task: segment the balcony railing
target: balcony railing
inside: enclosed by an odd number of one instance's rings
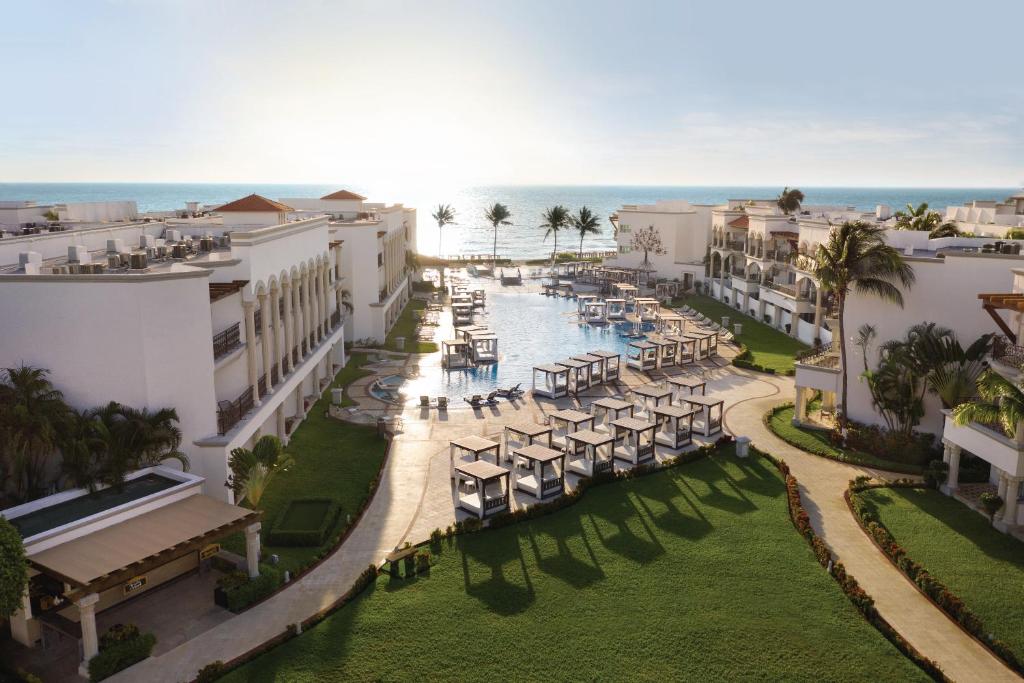
[[[833,342],[829,344],[815,348],[796,354],[796,362],[801,365],[823,368],[839,368],[840,359],[838,354],[839,348],[837,342]]]
[[[241,345],[240,336],[240,327],[239,322],[235,324],[215,335],[212,340],[214,359],[216,360],[222,357]]]
[[[336,327],[341,321],[341,315],[340,311],[336,310],[336,311],[332,313],[330,318],[331,324],[332,329]]]
[[[798,298],[796,288],[770,281],[763,284],[763,286],[795,299]]]
[[[992,356],[995,360],[1002,364],[1014,368],[1019,371],[1024,371],[1024,347],[1012,344],[1006,337],[1000,336],[995,338],[993,345]]]
[[[727,241],[725,246],[729,249],[742,252],[745,248],[745,244],[740,241]]]
[[[217,412],[218,432],[221,436],[225,434],[241,421],[245,414],[249,412],[254,406],[254,399],[252,387],[249,387],[233,401],[223,401],[219,402]]]

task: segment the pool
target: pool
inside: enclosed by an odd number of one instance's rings
[[[576,322],[576,299],[556,298],[533,293],[513,293],[489,290],[486,309],[476,312],[473,322],[489,326],[499,338],[499,362],[464,369],[424,368],[422,376],[403,381],[401,389],[408,401],[417,403],[420,395],[447,396],[454,407],[464,397],[476,394],[484,395],[499,387],[506,387],[521,383],[524,389],[532,388],[532,367],[555,362],[598,349],[619,353],[624,366],[628,339],[621,336],[630,330],[630,323],[595,325]],[[646,323],[644,328],[650,332],[654,324]]]
[[[370,387],[369,392],[373,397],[386,402],[393,403],[401,403],[406,399],[402,395],[406,391],[402,388],[406,381],[406,378],[400,375],[389,375],[376,380]]]

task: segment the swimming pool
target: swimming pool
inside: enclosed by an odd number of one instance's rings
[[[597,325],[576,322],[576,300],[544,296],[534,293],[511,293],[490,290],[486,308],[476,313],[473,323],[489,326],[499,338],[499,362],[465,369],[424,368],[422,376],[407,380],[400,388],[407,400],[416,402],[421,395],[448,396],[450,401],[462,403],[462,397],[488,393],[498,387],[506,387],[521,383],[524,389],[532,388],[532,368],[536,365],[551,363],[598,349],[606,350],[621,354],[625,363],[626,346],[630,340],[619,336],[630,328],[629,323]]]

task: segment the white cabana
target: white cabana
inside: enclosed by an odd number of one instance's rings
[[[461,463],[455,467],[456,489],[458,507],[482,519],[486,517],[509,509],[509,486],[510,472],[504,468],[482,460]]]
[[[458,339],[468,341],[473,332],[482,331],[490,331],[486,326],[478,325],[462,325],[454,327],[455,338]]]
[[[594,418],[593,430],[609,433],[613,432],[612,422],[623,417],[632,417],[636,406],[630,402],[613,398],[607,397],[598,399],[591,403],[591,414]]]
[[[585,313],[587,304],[598,300],[598,296],[591,294],[577,294],[577,312],[581,318],[585,317]]]
[[[693,406],[699,411],[695,418],[694,430],[704,436],[709,437],[721,432],[724,409],[724,400],[713,395],[691,395],[682,399],[684,406]]]
[[[472,304],[475,307],[481,308],[485,306],[486,301],[486,297],[485,290],[481,288],[477,288],[471,291]]]
[[[573,360],[589,364],[588,375],[589,386],[595,386],[603,383],[605,360],[604,358],[591,354],[583,354],[571,357]]]
[[[625,320],[626,312],[626,300],[622,298],[610,298],[605,299],[606,307],[606,319],[610,321]]]
[[[517,449],[513,452],[513,468],[516,473],[515,484],[516,489],[527,493],[539,499],[560,496],[564,491],[565,455],[562,451],[535,444]]]
[[[612,285],[612,292],[616,298],[621,298],[627,306],[633,305],[639,291],[635,285],[624,282],[618,282]]]
[[[709,346],[710,342],[708,334],[700,333],[691,331],[683,334],[682,337],[693,342],[693,360],[702,360],[709,357]]]
[[[682,283],[674,281],[656,283],[655,291],[655,295],[659,300],[676,297],[679,293]]]
[[[486,438],[474,435],[467,435],[454,440],[450,441],[450,477],[455,478],[455,469],[458,464],[477,461],[489,455],[493,458],[494,464],[498,465],[500,448],[500,444]]]
[[[647,297],[636,297],[634,301],[636,308],[636,312],[641,322],[651,322],[657,320],[660,307],[660,303],[655,299]]]
[[[654,459],[654,439],[656,427],[654,423],[630,417],[617,419],[612,423],[616,445],[614,449],[614,457],[635,465]]]
[[[452,303],[453,321],[454,325],[464,325],[472,323],[473,313],[473,308],[471,303]]]
[[[651,420],[654,408],[660,405],[667,405],[671,403],[671,390],[666,387],[661,387],[653,385],[641,385],[632,389],[631,394],[636,409],[633,416],[644,419]]]
[[[492,332],[488,330],[479,330],[471,332],[469,341],[470,347],[470,355],[475,363],[497,362],[498,358],[498,337]]]
[[[647,340],[658,346],[658,354],[657,367],[660,368],[670,367],[676,365],[676,356],[678,345],[676,342],[660,335],[649,335]]]
[[[663,334],[668,335],[676,335],[681,334],[684,330],[685,324],[684,317],[672,311],[662,310],[658,313],[656,326],[657,330]]]
[[[472,365],[468,342],[461,340],[444,340],[442,343],[442,366],[451,369],[468,367]]]
[[[680,335],[667,335],[662,338],[677,343],[676,356],[676,364],[681,366],[694,362],[695,358],[695,351],[698,340]]]
[[[569,371],[567,377],[567,384],[569,393],[573,394],[590,387],[590,366],[589,362],[579,361],[572,359],[566,359],[555,362],[556,366],[557,365],[566,367]]]
[[[505,460],[511,462],[512,458],[512,453],[515,449],[524,447],[534,444],[551,447],[551,439],[552,427],[535,423],[525,423],[516,425],[507,425],[504,429]]]
[[[549,423],[552,428],[551,442],[556,447],[564,448],[566,444],[565,435],[582,429],[593,429],[594,419],[592,415],[573,409],[565,409],[552,412],[548,415]]]
[[[684,407],[672,405],[659,405],[652,410],[657,427],[655,437],[656,443],[672,450],[681,450],[692,443],[692,426],[694,415],[699,411],[694,407]]]
[[[588,355],[600,357],[604,359],[604,363],[602,379],[602,383],[606,383],[618,380],[620,375],[620,354],[604,350],[593,350]]]
[[[672,393],[672,404],[680,404],[689,396],[699,392],[703,396],[706,392],[706,381],[698,377],[687,375],[672,376],[667,378],[668,386]]]
[[[656,369],[658,361],[658,347],[654,344],[645,340],[636,340],[629,342],[627,349],[627,367],[631,367],[641,371],[647,371]]]
[[[611,434],[598,432],[591,430],[581,430],[567,435],[567,442],[566,453],[568,460],[566,466],[568,470],[584,476],[590,476],[613,469],[614,448],[615,440]]]
[[[604,324],[608,322],[608,305],[606,301],[602,300],[588,301],[583,308],[582,317],[583,321],[593,324]]]
[[[564,366],[553,364],[535,366],[533,370],[533,393],[554,399],[568,395],[568,385],[567,387],[569,369]]]

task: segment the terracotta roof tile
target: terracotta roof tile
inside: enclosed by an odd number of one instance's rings
[[[366,200],[366,197],[347,190],[340,190],[333,193],[321,197],[322,200]]]
[[[728,223],[728,226],[734,228],[749,228],[749,217],[746,215],[744,215]]]
[[[273,212],[275,213],[293,211],[293,208],[283,204],[264,197],[257,194],[252,194],[219,207],[214,211],[219,212]]]

